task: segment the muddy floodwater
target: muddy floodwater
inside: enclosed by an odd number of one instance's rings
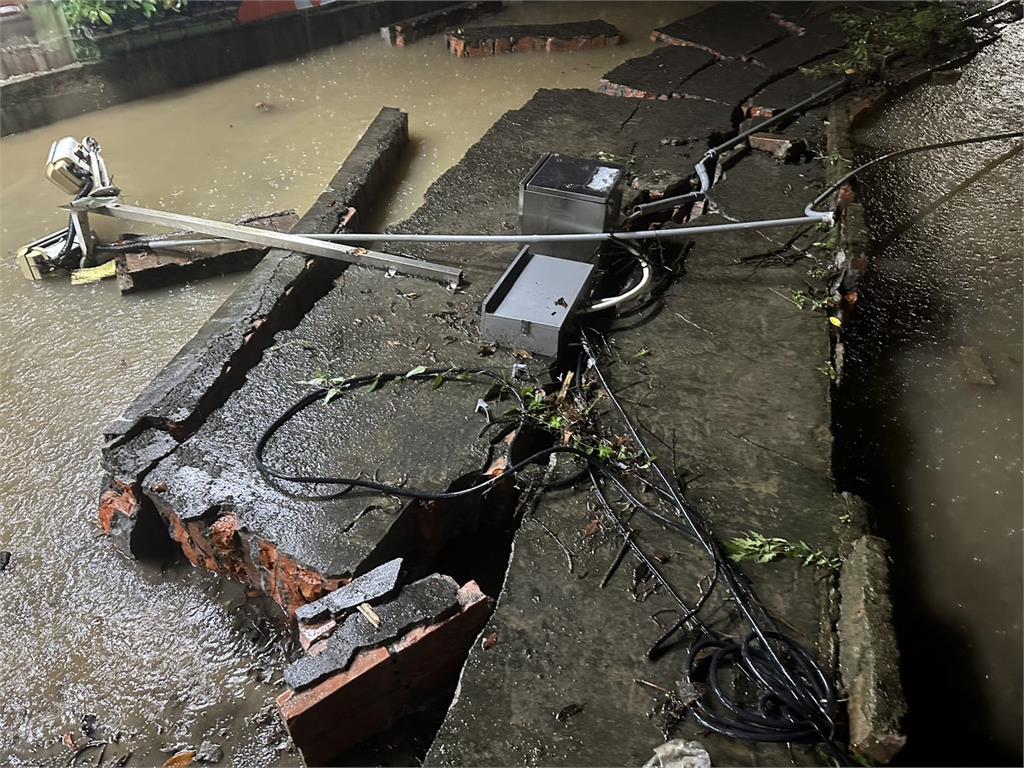
[[[906,764],[1021,764],[1022,692],[1022,333],[1022,153],[1009,142],[961,147],[903,158],[868,175],[864,182],[874,244],[874,264],[860,294],[859,313],[847,333],[847,366],[838,413],[840,451],[850,460],[848,481],[876,505],[879,529],[892,541],[895,558],[896,611],[911,718],[908,747],[901,759]],[[1024,24],[1006,28],[1003,39],[981,53],[954,84],[931,83],[893,104],[860,138],[864,160],[892,150],[964,137],[1019,130],[1022,96],[1019,63],[1024,53]]]
[[[22,278],[11,256],[20,245],[63,226],[56,206],[67,201],[42,175],[49,142],[62,136],[95,136],[127,202],[222,219],[287,208],[303,210],[314,200],[382,105],[409,111],[412,146],[407,172],[382,218],[396,221],[416,209],[428,184],[459,158],[501,114],[524,103],[540,86],[595,88],[600,75],[622,60],[650,51],[649,30],[702,8],[698,3],[577,3],[558,5],[518,4],[480,23],[606,19],[623,30],[624,44],[594,51],[455,59],[445,51],[442,37],[429,38],[405,49],[393,49],[371,36],[237,76],[82,116],[0,140],[0,454],[0,549],[14,553],[0,586],[0,763],[67,762],[64,733],[83,745],[82,719],[95,715],[99,738],[121,737],[107,752],[108,759],[132,750],[135,764],[163,763],[162,749],[198,744],[204,738],[224,745],[228,764],[296,764],[271,708],[281,663],[276,631],[256,617],[241,591],[183,564],[142,565],[122,559],[98,533],[99,435],[227,296],[239,278],[225,278],[122,298],[112,282],[77,288],[60,278],[33,285]],[[121,231],[109,222],[99,222],[102,236]]]

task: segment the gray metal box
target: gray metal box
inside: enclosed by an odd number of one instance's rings
[[[512,349],[522,349],[555,358],[575,327],[574,312],[585,299],[594,271],[592,264],[532,253],[528,247],[524,247],[485,299],[482,308],[481,333],[484,339]]]
[[[521,183],[519,204],[522,234],[590,233],[603,232],[618,224],[625,170],[622,166],[548,152],[538,161]],[[596,243],[578,242],[537,244],[535,251],[548,255],[579,261],[590,261],[598,247]]]

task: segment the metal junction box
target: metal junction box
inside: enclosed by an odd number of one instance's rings
[[[622,166],[548,152],[538,161],[521,183],[519,204],[522,234],[569,233],[594,233],[606,231],[618,224],[625,172]],[[534,250],[546,255],[581,261],[590,261],[597,250],[597,244],[585,242],[541,243]]]
[[[532,253],[528,247],[524,247],[485,299],[481,322],[482,337],[508,348],[525,350],[555,358],[574,327],[574,312],[585,299],[594,271],[593,264]]]

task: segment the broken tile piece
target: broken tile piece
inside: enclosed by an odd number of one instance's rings
[[[335,673],[347,669],[357,651],[383,645],[416,626],[443,618],[458,607],[458,584],[448,575],[434,574],[403,588],[395,598],[379,605],[374,610],[380,621],[380,627],[375,627],[360,613],[352,613],[331,634],[323,651],[315,656],[306,656],[296,661],[285,670],[285,680],[292,689],[299,690],[314,684]]]
[[[296,617],[300,623],[314,623],[330,617],[336,617],[362,604],[378,600],[391,594],[396,588],[403,561],[403,558],[396,558],[371,570],[316,601],[302,606],[296,610]]]

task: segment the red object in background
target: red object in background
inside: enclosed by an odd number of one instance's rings
[[[247,23],[293,12],[303,9],[326,4],[330,1],[314,0],[242,0],[239,7],[237,19],[241,23]]]

